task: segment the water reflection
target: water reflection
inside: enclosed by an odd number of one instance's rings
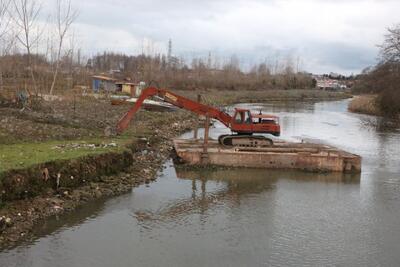
[[[245,108],[250,109],[255,113],[261,110],[261,111],[275,114],[284,112],[287,113],[314,113],[316,109],[316,104],[311,102],[272,102],[270,103],[252,103],[247,104],[245,103],[237,104],[231,107],[230,110],[232,112],[234,108]]]
[[[251,196],[276,190],[278,180],[283,179],[299,182],[350,184],[360,184],[360,174],[324,173],[300,173],[296,171],[269,170],[245,168],[225,169],[222,168],[210,169],[191,170],[181,166],[175,166],[177,178],[182,180],[191,182],[191,192],[190,197],[177,199],[177,200],[154,212],[141,210],[134,212],[136,218],[145,228],[149,227],[149,223],[155,223],[180,220],[179,218],[195,213],[204,215],[216,205],[222,204],[231,208],[239,208],[242,201]]]
[[[373,130],[379,133],[385,134],[390,133],[396,134],[400,133],[400,120],[396,119],[381,117],[377,117],[365,115],[359,115],[360,117],[360,122],[365,129],[368,130]]]

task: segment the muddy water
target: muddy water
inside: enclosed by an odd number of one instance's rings
[[[361,155],[363,159],[363,170],[361,175],[355,176],[336,174],[315,174],[291,171],[277,171],[242,169],[232,170],[187,171],[175,169],[171,161],[165,163],[165,169],[156,183],[134,189],[132,193],[106,201],[100,201],[68,215],[50,220],[36,230],[36,240],[13,249],[0,252],[0,266],[235,266],[337,266],[400,266],[400,133],[397,129],[377,130],[368,123],[373,117],[351,114],[346,111],[348,101],[309,104],[299,103],[295,104],[249,105],[252,109],[276,113],[281,117],[283,137],[294,141],[305,140],[328,143]],[[228,131],[217,123],[210,134],[215,137]]]

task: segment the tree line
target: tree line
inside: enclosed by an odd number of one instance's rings
[[[153,81],[162,86],[179,89],[213,88],[220,89],[288,89],[309,88],[314,86],[311,76],[298,70],[290,58],[269,64],[265,62],[253,66],[245,72],[241,67],[239,59],[234,55],[222,61],[210,55],[205,58],[194,58],[190,60],[173,56],[170,48],[167,56],[160,53],[144,53],[134,56],[108,52],[98,54],[92,57],[85,57],[74,36],[73,25],[78,16],[78,12],[72,5],[71,0],[52,0],[52,10],[51,14],[45,14],[40,0],[0,0],[0,91],[8,89],[17,90],[25,89],[32,94],[52,94],[70,89],[76,85],[89,85],[91,75],[114,71],[119,78],[129,78],[134,82],[144,81],[148,84]]]
[[[110,53],[99,54],[88,60],[88,68],[97,73],[109,70],[117,70],[122,72],[121,76],[127,76],[133,80],[149,82],[155,81],[161,86],[179,89],[188,89],[186,90],[211,88],[218,89],[246,90],[261,89],[296,89],[309,88],[313,86],[311,75],[303,72],[295,71],[292,63],[289,61],[274,63],[278,66],[272,66],[265,63],[255,64],[248,72],[241,69],[239,60],[236,56],[232,56],[227,60],[221,62],[210,55],[206,58],[193,58],[189,64],[185,59],[172,56],[169,57],[163,54],[130,56],[122,54]]]

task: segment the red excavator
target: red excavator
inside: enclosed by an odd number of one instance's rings
[[[271,139],[261,135],[253,135],[257,133],[270,134],[276,136],[280,136],[280,127],[278,117],[271,115],[265,115],[260,112],[259,114],[253,114],[247,109],[240,109],[236,107],[234,117],[218,109],[189,99],[178,95],[170,91],[153,87],[149,87],[143,91],[133,107],[121,118],[117,125],[117,132],[122,133],[128,126],[133,117],[142,105],[145,99],[154,96],[158,96],[166,102],[183,109],[191,111],[197,114],[218,120],[236,134],[228,135],[221,135],[218,139],[220,144],[226,146],[264,147],[273,145],[273,141]]]

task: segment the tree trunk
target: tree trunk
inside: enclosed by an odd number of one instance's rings
[[[53,76],[53,80],[51,86],[49,94],[52,95],[53,95],[53,92],[55,85],[58,74],[59,68],[59,60],[57,60],[55,72]]]

